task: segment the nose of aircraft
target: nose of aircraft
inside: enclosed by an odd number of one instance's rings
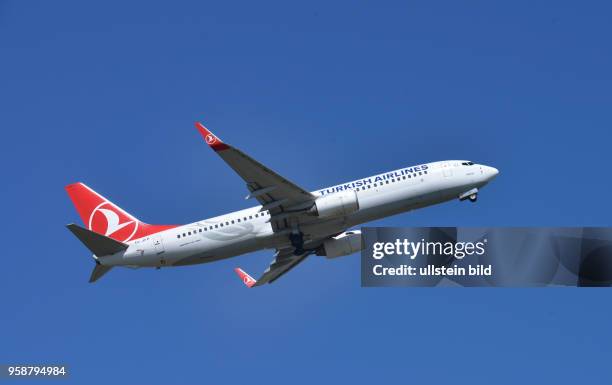
[[[499,173],[499,172],[496,168],[488,166],[483,166],[484,172],[488,182],[489,181],[490,181],[496,177]]]

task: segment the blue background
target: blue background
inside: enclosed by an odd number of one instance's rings
[[[81,180],[148,223],[184,223],[247,207],[243,182],[203,143],[192,122],[199,119],[224,139],[305,188],[314,189],[409,165],[444,159],[468,159],[498,167],[502,174],[482,192],[478,203],[452,202],[375,222],[379,226],[444,225],[610,225],[609,189],[612,63],[610,6],[608,2],[440,2],[434,1],[404,2],[153,2],[0,1],[0,109],[3,219],[2,234],[0,363],[68,363],[75,383],[224,383],[401,382],[490,384],[603,382],[609,379],[612,329],[609,289],[361,289],[358,255],[329,261],[314,256],[271,286],[247,291],[231,270],[238,265],[257,276],[272,258],[267,251],[196,267],[155,270],[115,269],[94,286],[87,283],[93,263],[86,249],[63,226],[80,220],[62,187]]]

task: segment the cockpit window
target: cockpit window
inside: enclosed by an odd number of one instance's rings
[[[470,161],[466,161],[468,162],[462,162],[462,165],[469,166],[474,165],[474,163]]]

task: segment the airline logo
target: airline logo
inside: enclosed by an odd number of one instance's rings
[[[244,284],[250,287],[251,286],[255,283],[255,280],[251,277],[247,275],[243,279]]]
[[[379,183],[396,178],[401,178],[405,176],[412,178],[424,172],[426,173],[429,168],[428,164],[422,164],[391,172],[385,174],[381,174],[373,177],[366,178],[352,182],[318,191],[319,195],[330,194],[340,191],[344,191],[363,186],[375,183]]]
[[[239,268],[235,268],[234,270],[236,273],[242,280],[245,285],[250,288],[255,285],[257,281],[248,274],[241,269]]]
[[[90,230],[121,242],[125,242],[136,239],[176,227],[175,225],[151,225],[143,223],[82,183],[75,183],[66,186],[66,190],[74,204],[85,226]]]
[[[221,151],[231,148],[208,130],[205,126],[198,122],[196,122],[195,125],[207,144],[215,151]]]
[[[95,232],[112,238],[122,242],[128,241],[135,235],[138,228],[138,222],[117,208],[106,200],[96,207],[91,213],[88,223],[88,228]]]
[[[216,139],[213,135],[209,133],[205,136],[205,140],[207,144],[212,145],[215,143]]]

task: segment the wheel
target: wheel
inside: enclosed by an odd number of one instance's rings
[[[477,194],[473,194],[469,196],[469,200],[472,202],[476,202],[477,200]]]

